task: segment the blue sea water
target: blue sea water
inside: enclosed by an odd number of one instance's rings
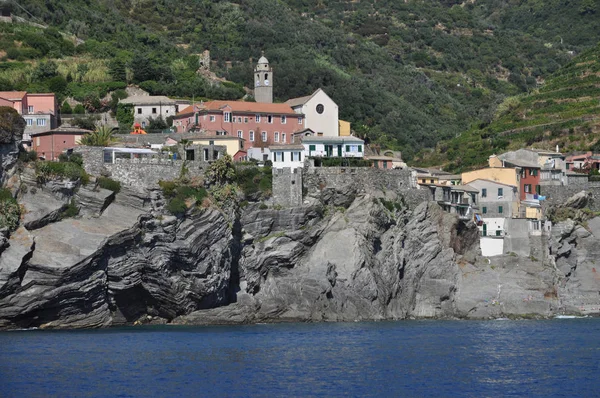
[[[91,396],[220,396],[235,397],[258,396],[436,396],[497,397],[501,396],[600,397],[600,319],[561,319],[540,321],[413,321],[361,323],[284,324],[217,327],[148,327],[85,331],[20,331],[0,333],[0,397]]]

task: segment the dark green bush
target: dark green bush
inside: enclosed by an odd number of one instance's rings
[[[46,161],[42,162],[36,162],[36,174],[41,183],[45,182],[50,178],[66,178],[73,181],[80,180],[83,185],[89,184],[89,176],[81,166],[72,162],[59,162]]]
[[[63,219],[77,216],[79,213],[79,208],[73,199],[72,199],[69,203],[67,207],[61,214],[61,218]]]
[[[119,182],[107,177],[98,177],[97,182],[99,187],[105,189],[110,190],[116,193],[120,192],[121,188],[121,186],[120,182]]]
[[[19,160],[26,163],[33,162],[37,160],[38,159],[38,155],[36,151],[32,150],[30,151],[24,151],[19,154]]]
[[[179,197],[176,197],[171,199],[168,203],[166,207],[167,210],[174,215],[178,215],[177,216],[185,214],[187,210],[187,206],[184,199],[183,199]]]

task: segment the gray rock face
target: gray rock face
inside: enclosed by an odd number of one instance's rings
[[[24,226],[9,236],[5,231],[0,236],[0,328],[44,327],[49,328],[100,327],[123,324],[146,323],[206,324],[290,321],[339,321],[450,317],[481,318],[512,316],[549,316],[560,313],[581,314],[600,312],[595,261],[599,254],[596,243],[600,233],[600,218],[557,223],[552,230],[552,236],[530,236],[530,242],[536,246],[528,257],[508,255],[485,259],[480,256],[477,227],[471,222],[464,223],[434,203],[423,203],[412,210],[403,205],[404,200],[391,191],[367,193],[348,190],[324,191],[314,206],[279,210],[250,207],[236,215],[213,209],[195,209],[182,218],[167,215],[163,209],[165,202],[159,191],[140,192],[125,189],[118,194],[84,188],[75,194],[82,209],[78,217],[51,221],[47,216],[60,207],[62,189],[23,194],[23,204],[28,209]],[[46,199],[35,209],[35,195],[54,195]]]
[[[18,157],[20,144],[22,140],[23,132],[25,128],[25,121],[14,109],[7,107],[0,107],[0,186],[3,186],[6,182],[14,173],[14,167]]]

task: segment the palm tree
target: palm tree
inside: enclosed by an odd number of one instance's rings
[[[93,132],[83,136],[80,141],[82,145],[91,146],[103,146],[101,147],[111,146],[109,145],[115,141],[113,136],[114,130],[106,125],[101,125]]]

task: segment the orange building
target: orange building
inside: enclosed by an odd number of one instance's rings
[[[32,134],[32,139],[33,149],[37,152],[38,156],[46,160],[58,160],[59,155],[65,151],[78,145],[82,136],[92,132],[89,130],[83,129],[76,127],[65,126],[54,129]]]

